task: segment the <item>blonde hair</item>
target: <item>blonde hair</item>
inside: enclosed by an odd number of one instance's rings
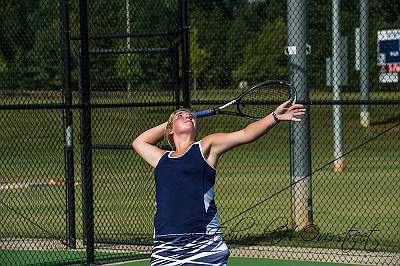
[[[173,125],[173,121],[176,114],[180,112],[187,112],[191,114],[195,117],[192,112],[188,109],[184,108],[182,108],[173,112],[169,117],[164,133],[164,137],[170,146],[171,148],[175,150],[176,147],[174,141],[172,133],[171,135],[170,132],[172,131]]]

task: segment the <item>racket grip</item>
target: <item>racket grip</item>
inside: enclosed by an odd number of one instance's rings
[[[216,110],[214,109],[208,109],[200,111],[194,113],[193,115],[198,118],[209,116],[215,115],[216,114]]]

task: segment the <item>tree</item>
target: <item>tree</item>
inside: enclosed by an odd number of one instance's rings
[[[201,48],[198,43],[198,31],[194,26],[191,31],[190,44],[190,52],[191,66],[191,70],[193,77],[194,85],[194,89],[197,89],[198,79],[198,78],[204,74],[209,67],[210,55],[209,50],[208,52],[206,48]]]
[[[201,4],[199,8],[191,12],[191,25],[197,29],[198,39],[197,43],[201,47],[209,51],[210,56],[208,69],[201,78],[209,87],[215,87],[220,88],[229,84],[230,82],[229,59],[225,57],[226,38],[227,32],[230,27],[230,20],[226,16],[226,10],[221,9],[220,5],[215,2],[208,1]]]
[[[8,71],[8,67],[7,62],[0,54],[0,77],[3,78],[1,79],[6,78],[6,74]]]
[[[308,80],[310,84],[310,88],[325,87],[326,82],[325,81],[326,57],[329,57],[332,53],[332,37],[331,20],[332,14],[331,7],[331,3],[326,1],[308,1],[308,31],[307,42],[311,47],[312,51],[307,57]]]
[[[138,54],[124,54],[118,56],[116,61],[116,65],[117,75],[120,79],[124,80],[128,83],[130,83],[133,85],[140,83],[140,81],[144,78],[144,74],[142,69],[139,63],[140,57]]]
[[[3,67],[2,76],[7,77],[7,82],[3,83],[8,88],[26,87],[26,83],[23,82],[25,66],[23,64],[28,53],[33,47],[34,34],[28,19],[29,10],[35,10],[36,6],[37,6],[36,1],[1,1],[0,18],[0,56]]]
[[[227,42],[225,51],[229,64],[226,65],[230,67],[229,71],[233,73],[233,81],[236,83],[240,82],[233,72],[234,70],[239,68],[243,60],[244,54],[246,50],[246,46],[258,36],[260,35],[263,29],[264,25],[273,21],[282,15],[285,9],[281,7],[282,3],[278,1],[258,1],[250,4],[248,3],[244,4],[240,3],[235,13],[234,19],[227,35]],[[284,19],[285,15],[281,18]],[[247,54],[248,58],[249,54]]]
[[[267,23],[259,35],[254,36],[253,40],[249,40],[245,49],[242,62],[238,68],[233,71],[233,75],[236,80],[246,80],[254,82],[269,79],[285,79],[287,76],[287,59],[284,53],[284,48],[287,43],[287,29],[284,21],[282,18],[278,18],[272,23]]]
[[[60,33],[61,25],[60,10],[58,1],[46,0],[41,0],[37,9],[28,16],[28,20],[33,26],[33,30],[35,34],[35,38],[32,49],[29,52],[27,56],[32,63],[27,69],[31,74],[32,80],[36,82],[36,86],[52,86],[53,89],[59,87],[62,83],[63,76],[62,65],[62,50],[61,31]]]

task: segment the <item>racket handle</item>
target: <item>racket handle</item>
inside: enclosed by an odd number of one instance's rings
[[[216,110],[214,109],[208,109],[200,111],[194,113],[193,115],[198,118],[209,116],[215,115],[216,114]]]

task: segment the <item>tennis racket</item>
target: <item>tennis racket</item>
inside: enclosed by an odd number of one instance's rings
[[[234,115],[247,118],[253,120],[261,119],[270,113],[275,110],[276,106],[290,99],[294,102],[296,101],[296,90],[293,85],[287,82],[279,80],[267,80],[257,84],[248,89],[232,100],[218,107],[195,112],[194,114],[197,118],[215,115],[216,114]],[[226,111],[225,109],[236,104],[236,111]]]

